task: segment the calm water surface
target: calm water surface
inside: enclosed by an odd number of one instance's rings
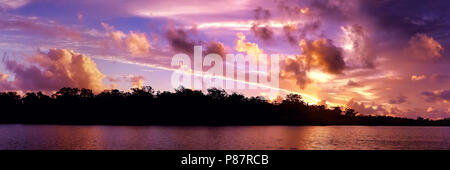
[[[50,125],[0,125],[0,149],[109,149],[210,149],[282,149],[286,150],[293,149],[393,149],[450,149],[450,127],[378,127],[356,126],[248,126],[226,127],[177,127],[149,126],[72,126]]]

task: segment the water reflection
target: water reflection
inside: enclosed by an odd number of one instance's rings
[[[94,149],[212,149],[263,149],[309,149],[425,149],[450,149],[450,127],[376,127],[354,126],[245,126],[223,127],[186,127],[136,126],[70,126],[48,125],[0,125],[0,149]]]

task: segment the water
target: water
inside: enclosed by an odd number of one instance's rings
[[[231,149],[235,150],[250,149],[281,149],[285,150],[296,149],[384,149],[450,149],[450,127],[402,127],[334,126],[247,126],[225,127],[183,127],[143,126],[73,126],[51,125],[0,125],[0,149],[103,149],[142,149],[146,150],[163,149]]]

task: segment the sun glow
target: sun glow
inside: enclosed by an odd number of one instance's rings
[[[312,78],[310,79],[317,81],[315,82],[320,82],[322,83],[330,81],[332,78],[333,80],[333,76],[316,70],[313,70],[307,73],[309,78]]]

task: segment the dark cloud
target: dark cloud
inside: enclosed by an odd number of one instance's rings
[[[391,114],[393,115],[401,113],[401,111],[397,108],[388,109],[386,108],[382,105],[376,105],[376,107],[373,107],[369,105],[362,102],[357,102],[353,100],[355,99],[351,99],[346,105],[348,107],[353,109],[361,114],[366,115],[386,115]]]
[[[254,9],[254,16],[255,20],[259,20],[266,21],[270,19],[271,15],[270,11],[266,9],[264,9],[261,7],[256,7],[258,8]]]
[[[80,33],[79,31],[62,25],[51,21],[43,21],[26,17],[17,16],[5,14],[6,15],[0,18],[0,30],[12,30],[21,31],[38,35],[43,35],[47,36],[65,38],[76,39],[80,38]]]
[[[306,57],[306,63],[308,70],[311,68],[318,68],[325,72],[332,74],[341,74],[346,67],[342,54],[342,50],[338,47],[334,46],[331,40],[322,38],[318,40],[312,41],[301,41],[300,46],[302,51],[302,55]]]
[[[268,41],[272,39],[274,33],[272,29],[267,25],[269,18],[270,20],[271,15],[270,11],[261,7],[259,7],[254,10],[255,17],[254,15],[255,21],[250,30],[254,33],[255,36],[265,41]]]
[[[356,61],[358,65],[362,67],[369,68],[374,68],[375,66],[376,54],[376,50],[373,43],[372,42],[363,26],[358,24],[342,27],[342,29],[345,35],[345,37],[351,47],[351,49],[349,49],[349,54],[351,58],[352,59]]]
[[[297,45],[298,43],[298,39],[295,35],[296,29],[296,27],[292,25],[285,25],[284,27],[283,25],[283,30],[288,41],[291,45]]]
[[[313,20],[315,21],[309,21],[301,24],[293,25],[285,25],[283,28],[283,32],[284,32],[287,39],[290,44],[296,46],[298,45],[300,39],[304,39],[308,38],[308,36],[316,35],[319,31],[321,27],[321,22],[317,20]]]
[[[283,71],[280,72],[280,77],[284,78],[293,79],[296,81],[296,84],[299,88],[304,89],[306,88],[308,84],[312,82],[310,78],[306,75],[307,72],[304,62],[298,58],[294,58],[296,59],[287,59],[283,68]]]
[[[347,67],[342,57],[342,53],[341,49],[337,47],[332,44],[331,40],[323,39],[313,41],[308,41],[304,40],[299,43],[302,51],[301,55],[296,56],[296,58],[288,58],[285,62],[280,73],[280,77],[284,78],[293,79],[296,81],[296,85],[302,89],[306,88],[308,84],[312,82],[310,78],[306,74],[312,69],[318,69],[329,74],[342,74],[344,69]]]
[[[169,42],[171,46],[172,50],[176,51],[177,52],[182,52],[190,54],[194,53],[193,52],[194,47],[196,43],[193,39],[191,39],[188,32],[184,30],[179,28],[175,28],[174,26],[168,26],[168,27],[165,33],[165,36]],[[195,33],[195,31],[191,31],[191,33]]]
[[[450,75],[445,74],[441,74],[437,73],[436,74],[432,74],[430,78],[432,79],[430,80],[440,83],[444,83],[449,81],[450,79]]]
[[[102,81],[104,74],[99,71],[94,61],[89,57],[82,54],[76,53],[70,50],[62,49],[50,49],[48,53],[40,53],[28,59],[31,61],[29,66],[19,63],[13,60],[8,60],[4,61],[7,70],[14,73],[14,80],[11,82],[16,90],[55,90],[64,87],[89,88],[96,92],[102,91],[105,87]]]
[[[226,50],[224,44],[220,42],[212,41],[213,42],[209,42],[206,47],[205,54],[203,55],[206,55],[212,53],[218,54],[223,58],[227,57],[226,56]]]
[[[298,29],[299,35],[299,37],[302,38],[307,38],[307,36],[313,34],[317,34],[319,31],[321,27],[321,22],[318,20],[314,20],[305,23],[301,25],[300,24]]]
[[[379,1],[363,0],[361,2],[360,9],[361,13],[367,15],[373,19],[374,19],[375,24],[381,27],[386,31],[394,32],[398,34],[405,34],[408,38],[418,33],[429,33],[442,31],[448,28],[448,19],[450,7],[447,0],[435,0],[431,1],[415,0],[389,0]]]
[[[310,5],[311,11],[315,11],[316,15],[338,21],[343,21],[348,20],[353,17],[354,17],[354,12],[355,12],[358,1],[352,0],[310,0]]]
[[[438,42],[432,37],[428,36],[425,34],[418,33],[412,37],[408,43],[407,54],[418,59],[425,60],[434,60],[438,59],[442,57],[441,53],[442,53],[443,49],[442,45]]]
[[[299,41],[299,40],[311,37],[319,31],[321,27],[321,22],[318,17],[314,15],[310,15],[311,11],[306,4],[300,4],[295,1],[282,0],[277,2],[277,6],[278,12],[282,17],[285,20],[294,22],[298,22],[298,24],[288,24],[284,25],[283,30],[286,38],[291,45],[297,46]]]
[[[350,79],[347,83],[347,86],[352,87],[361,87],[362,85],[361,84],[351,80]]]
[[[397,97],[389,100],[390,105],[391,104],[401,104],[406,102],[407,101],[407,97],[402,95],[400,95]]]
[[[268,26],[262,26],[256,25],[254,24],[251,28],[251,30],[254,34],[257,37],[265,41],[268,41],[272,39],[274,33],[273,33],[272,29]]]
[[[135,88],[142,88],[144,84],[144,77],[140,75],[123,75],[121,76],[108,76],[105,78],[109,81],[114,83],[123,82],[131,83],[132,87]]]
[[[9,75],[4,73],[0,73],[0,90],[16,90],[13,87],[12,82],[6,79],[10,76]]]
[[[421,94],[427,98],[425,100],[428,102],[433,102],[441,100],[445,100],[449,101],[450,99],[450,90],[440,90],[436,91],[432,91],[434,92],[426,91],[422,92]]]

